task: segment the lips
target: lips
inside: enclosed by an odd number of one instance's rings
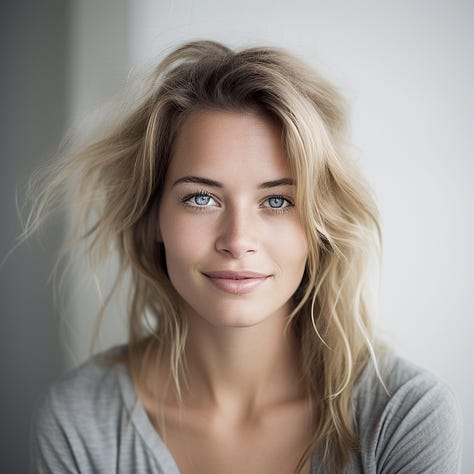
[[[250,271],[212,271],[208,272],[203,272],[203,274],[214,286],[220,290],[230,294],[238,295],[250,293],[263,283],[271,275],[267,275]]]

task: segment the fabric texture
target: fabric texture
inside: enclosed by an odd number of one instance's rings
[[[103,364],[95,357],[59,380],[51,387],[37,410],[32,431],[32,472],[43,473],[145,473],[178,474],[179,470],[171,455],[150,422],[143,406],[137,399],[135,388],[124,366],[120,364],[111,367]],[[354,413],[361,442],[361,451],[353,454],[346,473],[414,474],[419,473],[451,474],[460,472],[462,426],[459,405],[449,386],[430,373],[399,357],[391,354],[379,357],[379,364],[389,397],[377,377],[373,365],[369,362],[359,378],[353,392]],[[312,457],[311,470],[313,474],[327,472],[319,465],[320,454],[317,449]],[[132,418],[130,414],[135,406]]]

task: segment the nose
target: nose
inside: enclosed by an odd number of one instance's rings
[[[224,215],[219,224],[219,230],[215,245],[216,250],[220,253],[235,259],[240,259],[256,252],[258,245],[257,234],[258,236],[257,223],[252,214],[252,210],[246,210],[242,208],[229,209]]]

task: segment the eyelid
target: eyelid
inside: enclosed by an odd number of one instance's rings
[[[184,205],[197,209],[203,210],[209,207],[220,207],[220,203],[215,195],[205,190],[199,190],[190,193],[186,193],[185,195],[180,198],[180,202]],[[214,200],[217,206],[210,205],[202,206],[188,202],[193,198],[201,196],[209,197]]]

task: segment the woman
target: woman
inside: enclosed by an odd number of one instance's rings
[[[151,76],[143,99],[113,130],[62,165],[40,201],[39,210],[72,176],[78,177],[78,199],[86,216],[97,216],[79,239],[88,242],[90,253],[116,250],[120,264],[119,279],[128,272],[131,277],[128,344],[98,356],[57,382],[49,392],[37,418],[33,448],[35,468],[40,472],[150,472],[181,473],[433,472],[446,473],[459,471],[460,437],[458,406],[449,388],[428,373],[384,350],[372,334],[369,298],[371,261],[379,253],[380,234],[376,207],[365,183],[345,152],[345,118],[341,98],[330,84],[283,50],[258,48],[235,52],[213,41],[188,42],[165,58]]]

